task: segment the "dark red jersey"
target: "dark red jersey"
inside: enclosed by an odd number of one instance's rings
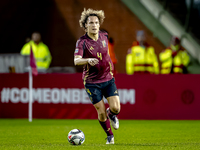
[[[92,66],[88,64],[83,66],[83,78],[84,82],[89,83],[100,83],[108,81],[112,79],[113,77],[112,71],[113,69],[113,64],[108,53],[108,37],[107,33],[99,31],[99,36],[97,41],[95,41],[88,36],[87,33],[84,36],[80,37],[76,44],[76,48],[74,54],[75,56],[78,55],[82,56],[82,58],[97,58],[99,61],[99,63],[94,66]]]

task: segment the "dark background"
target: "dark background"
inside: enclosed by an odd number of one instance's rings
[[[101,27],[109,32],[109,36],[114,38],[115,46],[115,51],[118,62],[116,66],[118,73],[125,73],[125,60],[128,48],[130,48],[136,37],[136,32],[143,29],[146,33],[148,43],[154,47],[157,56],[165,47],[141,21],[119,0],[97,0],[93,1],[89,0],[0,0],[0,7],[0,53],[19,53],[27,38],[31,36],[32,32],[37,31],[41,33],[43,42],[48,46],[53,58],[50,67],[59,66],[74,66],[73,61],[73,55],[77,39],[84,34],[84,30],[80,28],[79,23],[80,15],[84,8],[91,8],[99,10],[104,10],[106,19]],[[167,4],[166,9],[171,10],[172,14],[178,14],[178,11],[173,12],[173,8],[172,1],[168,2],[172,2]],[[164,5],[165,0],[160,0],[158,1]],[[187,10],[182,6],[184,12]],[[190,27],[188,31],[193,31]],[[181,0],[176,2],[181,3]],[[80,68],[76,68],[80,71]],[[177,17],[181,19],[180,16]],[[179,11],[183,14],[183,12]]]

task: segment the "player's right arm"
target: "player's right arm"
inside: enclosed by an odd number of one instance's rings
[[[74,64],[77,65],[81,65],[90,64],[92,66],[96,65],[97,63],[98,65],[99,60],[95,58],[81,58],[83,57],[79,55],[75,55],[74,58]]]
[[[76,44],[76,48],[74,54],[74,64],[77,65],[83,65],[90,64],[92,66],[96,65],[97,63],[98,65],[99,60],[95,58],[83,58],[84,48],[83,50],[84,44],[84,40],[79,39]]]

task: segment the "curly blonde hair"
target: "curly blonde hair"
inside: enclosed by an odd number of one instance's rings
[[[85,24],[86,22],[87,24],[87,20],[89,16],[97,16],[99,20],[99,23],[102,24],[104,20],[105,16],[104,15],[104,11],[102,10],[94,10],[89,8],[87,11],[84,7],[84,10],[81,15],[81,17],[79,21],[80,25],[80,27],[84,28],[84,31],[86,29]]]

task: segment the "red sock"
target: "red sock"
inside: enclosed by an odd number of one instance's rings
[[[113,135],[113,133],[110,126],[110,122],[108,118],[106,118],[108,119],[104,122],[99,121],[99,122],[107,135],[108,136]]]

